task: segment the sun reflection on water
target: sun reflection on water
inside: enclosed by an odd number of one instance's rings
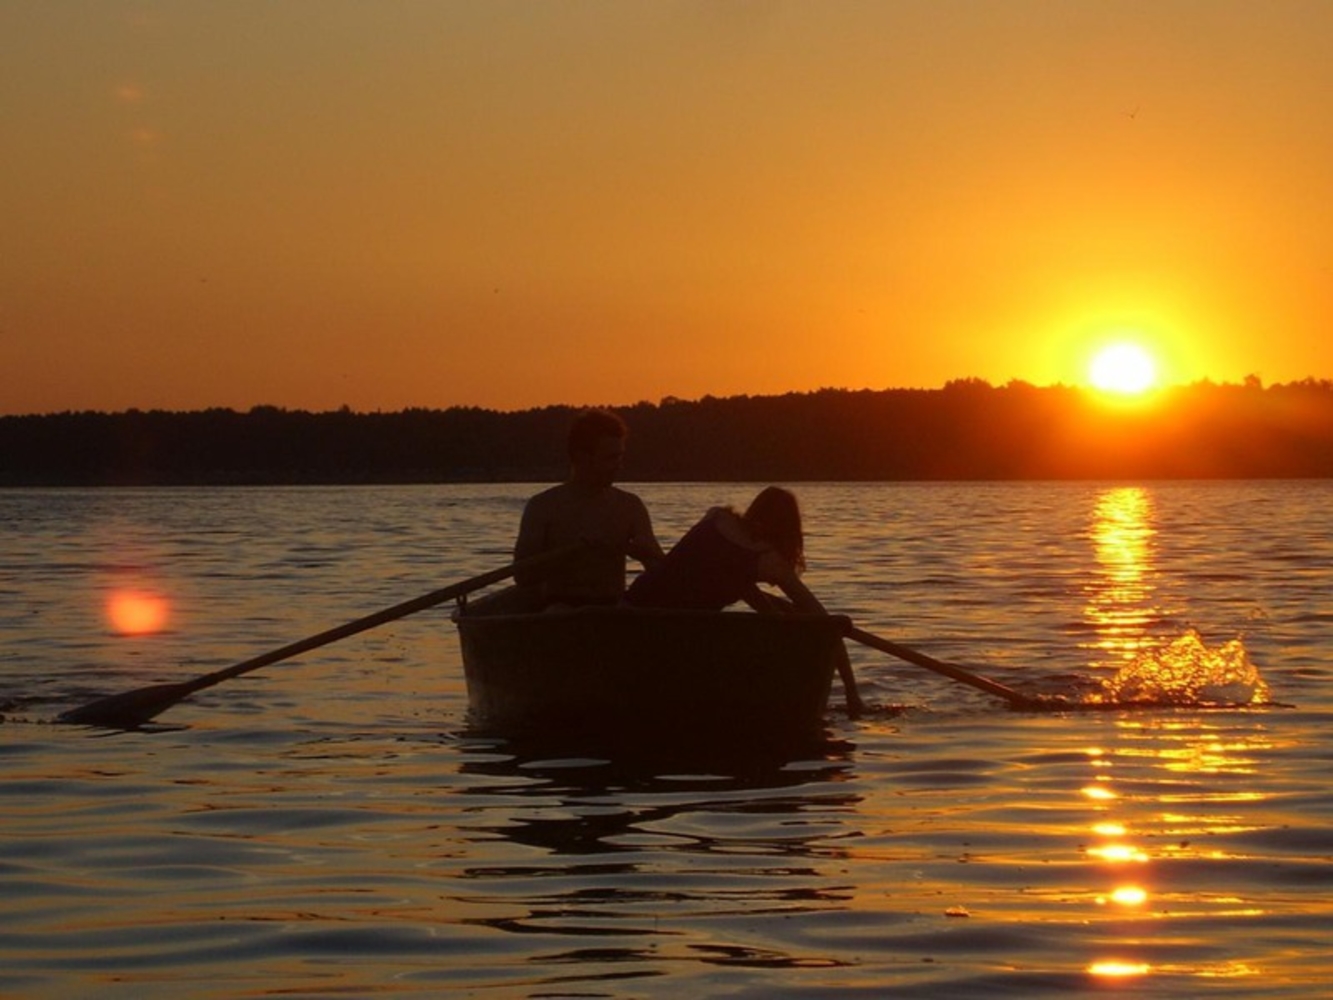
[[[1196,632],[1191,631],[1163,647],[1137,656],[1105,683],[1102,699],[1111,702],[1131,702],[1138,701],[1169,704],[1267,704],[1270,699],[1269,690],[1239,639],[1232,639],[1218,647],[1209,647]]]
[[[1122,795],[1113,787],[1115,755],[1102,747],[1090,747],[1085,752],[1088,764],[1096,771],[1096,779],[1079,789],[1079,793],[1096,811],[1089,829],[1096,840],[1083,849],[1089,859],[1107,866],[1109,888],[1092,896],[1092,900],[1098,907],[1111,907],[1124,918],[1136,919],[1151,916],[1148,906],[1150,895],[1145,886],[1151,857],[1131,839],[1129,824],[1108,814],[1113,810],[1122,808]],[[1101,958],[1086,966],[1087,974],[1105,982],[1147,976],[1153,970],[1148,963],[1125,958],[1121,956]],[[1127,866],[1133,866],[1134,877],[1126,878]]]
[[[1270,694],[1239,637],[1212,648],[1193,629],[1164,644],[1152,634],[1152,627],[1167,616],[1154,599],[1155,509],[1152,493],[1141,487],[1115,487],[1101,492],[1094,507],[1089,535],[1100,572],[1089,585],[1084,615],[1096,636],[1090,647],[1097,652],[1092,665],[1117,667],[1115,675],[1087,698],[1091,703],[1218,704],[1268,704]]]
[[[1107,899],[1111,902],[1127,907],[1141,906],[1148,900],[1148,892],[1137,885],[1124,885],[1114,888]]]
[[[1103,801],[1115,799],[1117,797],[1114,791],[1102,785],[1094,784],[1085,787],[1081,792],[1090,799]]]
[[[1153,541],[1155,536],[1153,499],[1148,491],[1140,487],[1118,487],[1104,491],[1094,505],[1089,533],[1100,572],[1089,585],[1085,616],[1096,636],[1093,646],[1109,663],[1123,661],[1143,650],[1148,639],[1148,626],[1160,615],[1153,603]]]
[[[1110,979],[1122,979],[1143,976],[1152,970],[1147,963],[1116,960],[1105,960],[1097,962],[1090,966],[1088,971],[1096,977]]]
[[[1254,965],[1228,960],[1184,965],[1161,959],[1165,953],[1140,953],[1168,934],[1149,928],[1192,921],[1250,919],[1264,916],[1264,910],[1233,885],[1223,889],[1195,884],[1196,863],[1236,857],[1218,836],[1258,829],[1246,816],[1246,804],[1266,797],[1257,784],[1260,760],[1274,747],[1271,735],[1258,728],[1218,722],[1197,713],[1165,719],[1127,715],[1111,724],[1116,744],[1088,747],[1084,752],[1092,778],[1076,790],[1090,814],[1088,825],[1091,836],[1081,852],[1100,871],[1102,885],[1084,897],[1106,914],[1106,934],[1082,967],[1089,976],[1109,987],[1157,976],[1189,976],[1207,979],[1246,977],[1262,974]]]
[[[1111,863],[1137,862],[1141,863],[1149,860],[1148,855],[1140,849],[1132,845],[1123,843],[1113,843],[1087,849],[1089,855]]]

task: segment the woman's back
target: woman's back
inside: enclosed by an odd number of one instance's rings
[[[766,548],[745,542],[746,535],[738,517],[726,508],[714,508],[685,534],[664,559],[642,573],[631,585],[626,594],[626,603],[641,607],[719,610],[739,600],[757,580],[759,560]]]

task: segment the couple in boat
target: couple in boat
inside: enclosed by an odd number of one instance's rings
[[[773,485],[762,490],[742,513],[727,507],[713,507],[665,554],[656,539],[646,507],[638,497],[613,485],[624,456],[626,429],[619,417],[605,411],[588,411],[575,420],[567,442],[572,473],[567,481],[533,497],[525,507],[515,548],[516,561],[580,540],[594,543],[586,551],[536,578],[520,574],[516,579],[539,606],[622,603],[631,607],[720,610],[742,599],[760,612],[827,613],[799,576],[805,566],[802,522],[798,502],[791,492]],[[863,709],[844,648],[839,647],[837,666],[845,690],[849,714],[856,718]],[[637,559],[646,567],[626,590],[625,586],[625,553]],[[770,595],[758,587],[762,582],[779,588],[787,600]]]

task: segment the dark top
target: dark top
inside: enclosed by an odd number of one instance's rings
[[[634,580],[624,596],[631,606],[699,610],[719,610],[741,599],[745,592],[757,582],[760,551],[739,545],[724,536],[717,525],[717,511],[712,511],[689,530],[662,560],[647,569]]]

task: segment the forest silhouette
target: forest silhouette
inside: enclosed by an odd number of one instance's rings
[[[1011,382],[998,388],[980,379],[958,379],[940,389],[822,390],[806,393],[647,402],[615,408],[631,427],[631,442],[622,478],[626,481],[830,481],[1086,479],[1304,478],[1333,476],[1333,381],[1312,379],[1265,387],[1253,376],[1241,384],[1198,383],[1159,391],[1141,400],[1117,402],[1085,389]],[[200,485],[551,481],[565,476],[564,437],[577,407],[555,406],[511,412],[462,407],[359,413],[347,409],[318,413],[262,406],[247,410],[83,412],[0,417],[0,486]]]

